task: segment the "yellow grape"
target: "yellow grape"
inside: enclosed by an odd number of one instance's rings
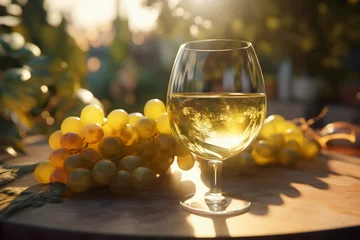
[[[49,160],[51,165],[56,168],[63,168],[64,166],[64,161],[69,157],[72,155],[70,151],[71,150],[69,150],[65,148],[60,148],[51,152],[49,156]]]
[[[110,137],[110,136],[102,139],[99,143],[98,147],[100,155],[103,158],[109,159],[120,156],[124,154],[125,146],[121,139],[117,137]]]
[[[256,142],[253,149],[253,153],[255,151],[258,155],[263,157],[266,158],[274,158],[275,156],[275,150],[273,146],[268,142],[263,140],[260,140]]]
[[[284,148],[278,153],[277,158],[278,161],[285,166],[290,167],[294,167],[298,161],[300,157],[299,153],[296,151],[292,149],[288,148]]]
[[[172,134],[172,130],[171,129],[169,120],[168,115],[167,113],[163,113],[161,116],[156,119],[156,124],[158,132],[162,133],[171,134]]]
[[[103,138],[104,137],[109,136],[115,136],[115,130],[112,128],[111,127],[109,124],[106,124],[102,126],[104,134]]]
[[[304,157],[308,159],[312,159],[318,156],[320,151],[320,147],[319,147],[318,143],[317,143],[313,141],[305,140],[302,147],[302,153]]]
[[[107,117],[107,123],[111,128],[116,130],[120,130],[126,126],[126,123],[127,125],[129,121],[129,117],[127,112],[122,109],[116,109],[109,113],[109,114]]]
[[[275,162],[274,157],[266,157],[260,156],[257,152],[253,151],[252,154],[251,154],[255,163],[260,166],[269,164]]]
[[[190,153],[190,150],[181,143],[178,141],[176,141],[176,144],[174,154],[176,156],[184,156]]]
[[[95,164],[92,170],[92,176],[95,181],[96,182],[101,185],[108,185],[111,181],[116,175],[118,170],[116,164],[109,160],[101,160]]]
[[[274,114],[276,115],[272,115],[268,117],[265,121],[265,123],[270,123],[275,127],[275,131],[276,133],[280,133],[284,123],[285,123],[285,119],[280,115]]]
[[[147,139],[138,144],[137,149],[137,155],[144,159],[146,161],[151,161],[156,155],[158,151],[158,147],[155,143],[154,141]]]
[[[92,169],[95,164],[99,161],[100,161],[101,158],[98,152],[91,148],[85,148],[79,152],[79,155],[85,159],[84,163],[84,167],[90,169]]]
[[[287,142],[293,140],[297,142],[301,146],[303,144],[304,140],[304,136],[302,131],[298,128],[292,130],[291,129],[286,131],[286,134],[284,135],[286,143]]]
[[[65,118],[61,124],[61,130],[63,134],[70,132],[74,132],[80,134],[82,129],[82,124],[80,120],[80,118],[72,116],[70,117]]]
[[[136,112],[134,113],[130,113],[129,116],[129,124],[133,125],[134,126],[135,126],[138,120],[142,117],[143,117],[143,114],[139,113],[140,112]]]
[[[91,187],[92,183],[92,180],[91,173],[88,169],[84,169],[80,168],[81,169],[77,169],[67,175],[66,185],[70,188],[71,191],[76,192],[83,192],[87,190]]]
[[[270,143],[276,150],[279,150],[283,148],[285,143],[285,142],[283,134],[279,133],[275,133],[271,135],[270,135],[267,140],[269,144]]]
[[[298,129],[298,128],[295,123],[294,123],[291,121],[285,121],[284,123],[277,128],[277,130],[279,133],[286,134],[287,131]]]
[[[60,140],[62,136],[63,135],[61,130],[58,130],[54,132],[50,135],[49,140],[49,145],[53,150],[57,149],[61,147],[60,142]]]
[[[231,171],[232,170],[236,173],[244,175],[251,174],[253,174],[256,169],[256,164],[252,155],[250,152],[241,152],[241,153],[234,156],[224,162],[225,163],[230,163],[231,167]]]
[[[64,134],[63,135],[60,140],[60,144],[62,148],[73,149],[81,149],[83,145],[83,140],[80,136],[79,134],[73,132],[69,132]]]
[[[141,138],[149,138],[153,137],[156,133],[157,131],[156,127],[156,123],[154,120],[147,117],[143,117],[137,121],[135,128],[136,126],[137,131]]]
[[[92,104],[85,106],[82,110],[80,115],[80,119],[83,126],[84,125],[91,123],[96,123],[100,124],[100,125],[104,123],[104,113],[103,109],[99,107],[100,106],[93,104]]]
[[[77,169],[81,168],[85,168],[86,160],[83,156],[77,155],[72,155],[65,159],[64,164],[64,168],[67,173],[70,173]]]
[[[156,173],[162,173],[166,172],[174,160],[174,156],[170,154],[167,152],[158,152],[154,158],[152,160],[150,165],[152,170]]]
[[[120,129],[119,136],[122,141],[123,141],[126,146],[130,146],[135,144],[138,141],[139,137],[138,133],[135,127],[136,126],[130,125],[132,124],[127,124],[121,131]]]
[[[271,135],[275,133],[276,133],[276,129],[272,123],[264,123],[259,133],[258,138],[261,139],[266,139]]]
[[[132,190],[131,174],[128,172],[121,170],[122,171],[118,171],[116,175],[112,180],[109,185],[109,189],[115,194],[122,196],[129,194]]]
[[[159,134],[156,138],[156,145],[157,143],[159,147],[159,151],[172,152],[174,151],[176,146],[176,142],[175,138],[171,135],[167,134]]]
[[[149,118],[155,120],[164,113],[166,112],[165,104],[160,100],[158,99],[151,99],[145,104],[144,109],[144,115]]]
[[[100,142],[99,142],[92,144],[88,144],[88,148],[90,148],[94,150],[99,153],[99,151],[98,147]]]
[[[50,177],[50,182],[59,182],[66,183],[67,175],[68,175],[66,171],[65,170],[61,168],[56,168],[58,169],[55,169],[52,173]]]
[[[89,143],[94,143],[98,142],[103,138],[104,134],[104,132],[102,126],[98,124],[86,124],[82,129],[82,130],[81,134],[84,139],[84,142]]]
[[[144,163],[143,159],[135,155],[130,155],[126,156],[117,162],[118,171],[119,170],[124,170],[130,173],[131,173],[138,167],[144,166],[145,163]]]
[[[284,148],[285,148],[294,149],[292,150],[299,152],[300,154],[301,150],[301,147],[298,142],[294,140],[289,140],[291,141],[286,142],[284,146]]]
[[[39,183],[41,183],[45,184],[50,182],[50,177],[52,173],[56,168],[52,166],[49,162],[45,162],[38,164],[34,171],[34,175],[36,179]]]
[[[184,156],[177,157],[177,163],[180,169],[184,170],[186,171],[191,169],[194,165],[195,161],[194,157],[191,153]]]
[[[155,184],[155,180],[156,178],[154,172],[148,168],[142,167],[137,167],[132,173],[132,183],[134,187],[140,191],[150,190]]]

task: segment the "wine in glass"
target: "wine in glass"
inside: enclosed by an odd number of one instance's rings
[[[222,162],[245,149],[259,133],[265,117],[266,105],[263,76],[254,48],[250,42],[231,40],[203,40],[184,43],[179,49],[173,67],[169,83],[167,99],[167,109],[172,130],[176,138],[194,154],[199,157],[208,161],[210,172],[210,190],[200,199],[194,198],[194,194],[186,196],[179,202],[184,208],[194,213],[214,215],[227,215],[240,213],[249,209],[251,202],[232,198],[221,191],[221,176]]]

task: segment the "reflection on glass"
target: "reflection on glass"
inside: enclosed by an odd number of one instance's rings
[[[211,187],[209,192],[201,199],[194,199],[193,195],[184,197],[181,202],[186,209],[196,213],[221,215],[239,213],[249,208],[250,202],[236,200],[222,194],[221,187],[221,175],[222,161],[238,153],[247,147],[257,135],[264,121],[266,105],[266,100],[262,73],[254,50],[251,43],[233,40],[206,40],[186,43],[182,45],[175,60],[169,84],[167,102],[169,118],[172,130],[177,139],[181,142],[194,154],[204,159],[208,160],[210,169],[210,179]]]

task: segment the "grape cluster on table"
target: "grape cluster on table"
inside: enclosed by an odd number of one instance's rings
[[[252,173],[256,168],[256,166],[280,165],[291,168],[295,168],[299,161],[307,161],[315,158],[319,155],[320,147],[317,142],[306,137],[300,127],[293,122],[285,119],[280,115],[270,115],[265,121],[256,139],[241,153],[225,161],[224,162],[224,168],[230,169],[234,173],[245,174]]]
[[[49,154],[49,161],[40,163],[34,171],[35,178],[39,183],[63,182],[74,192],[84,192],[91,188],[108,186],[111,191],[118,195],[126,195],[134,191],[145,191],[153,188],[157,177],[166,172],[176,157],[178,166],[183,170],[190,170],[194,165],[194,157],[189,151],[173,137],[164,103],[156,98],[147,102],[144,107],[144,115],[138,112],[129,114],[123,109],[115,109],[105,117],[103,109],[96,105],[89,105],[83,108],[79,117],[73,116],[64,119],[61,125],[61,129],[53,132],[49,138],[49,145],[53,151]]]

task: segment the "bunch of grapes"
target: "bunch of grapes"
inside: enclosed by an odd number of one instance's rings
[[[285,119],[279,115],[271,115],[266,119],[262,128],[256,140],[241,153],[224,162],[225,166],[231,166],[236,169],[241,173],[248,173],[257,166],[262,166],[274,164],[279,164],[288,167],[295,167],[298,161],[313,159],[317,157],[320,151],[319,144],[315,141],[307,139],[299,127],[293,122]]]
[[[144,115],[140,113],[128,113],[122,109],[113,110],[105,117],[103,109],[96,105],[89,105],[83,108],[79,117],[72,116],[63,120],[60,130],[53,132],[49,138],[49,145],[53,150],[49,156],[49,162],[45,162],[38,165],[34,172],[36,180],[41,183],[58,182],[63,182],[74,192],[82,192],[94,187],[108,186],[112,192],[118,195],[126,195],[134,190],[143,191],[151,189],[154,185],[156,178],[165,173],[173,162],[176,155],[178,167],[185,171],[192,168],[195,161],[193,155],[173,137],[164,103],[156,98],[147,102],[144,107]]]

